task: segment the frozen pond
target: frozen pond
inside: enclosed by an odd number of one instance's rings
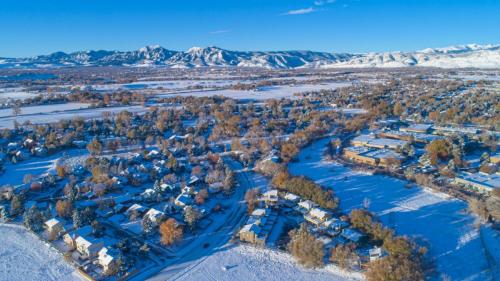
[[[369,209],[374,212],[380,217],[384,224],[394,228],[399,235],[406,235],[413,238],[421,244],[427,247],[431,256],[435,259],[437,274],[434,279],[439,279],[441,274],[445,274],[452,280],[494,280],[488,264],[479,230],[474,226],[475,218],[465,212],[466,203],[456,199],[449,199],[445,194],[438,194],[419,188],[404,188],[406,182],[389,177],[376,175],[369,175],[355,172],[338,164],[322,160],[323,151],[329,139],[322,139],[305,148],[299,155],[300,161],[289,165],[290,172],[294,175],[305,175],[323,186],[333,188],[336,194],[340,199],[342,209],[347,212],[354,208],[362,208],[365,197],[370,200]],[[489,238],[494,240],[498,246],[498,236]]]

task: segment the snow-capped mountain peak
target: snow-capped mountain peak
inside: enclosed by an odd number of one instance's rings
[[[60,52],[28,58],[1,58],[0,67],[39,67],[86,66],[148,66],[155,65],[167,67],[180,67],[184,68],[199,67],[256,67],[285,69],[292,68],[316,68],[389,67],[411,67],[416,66],[425,67],[460,68],[470,67],[481,68],[500,68],[500,45],[489,45],[469,44],[467,45],[457,45],[444,48],[429,48],[412,52],[390,52],[358,54],[305,51],[232,51],[213,46],[207,47],[193,47],[184,52],[166,49],[158,45],[145,46],[135,51],[108,51],[104,50],[90,51],[82,51],[70,53]]]

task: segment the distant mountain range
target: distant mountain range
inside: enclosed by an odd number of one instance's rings
[[[43,68],[73,66],[163,66],[175,68],[212,67],[260,67],[274,69],[314,68],[356,68],[379,67],[383,68],[406,67],[472,68],[500,68],[500,45],[484,45],[470,44],[443,48],[427,49],[411,52],[390,52],[355,54],[306,51],[232,51],[214,47],[193,47],[186,51],[175,51],[166,49],[160,46],[147,46],[135,51],[108,51],[104,50],[92,51],[81,51],[70,53],[59,52],[27,58],[0,58],[0,67],[7,68]]]

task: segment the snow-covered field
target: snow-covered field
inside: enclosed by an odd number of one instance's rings
[[[166,80],[157,80],[155,81],[142,81],[134,82],[126,84],[117,84],[97,85],[91,86],[95,89],[99,91],[106,91],[122,89],[127,89],[131,90],[138,89],[157,89],[161,88],[167,90],[169,89],[174,90],[185,89],[189,87],[197,86],[208,87],[219,87],[231,85],[236,83],[238,81],[232,80]]]
[[[98,118],[102,117],[102,112],[108,112],[115,114],[125,110],[134,113],[139,113],[147,111],[147,107],[139,106],[140,105],[132,106],[106,107],[104,108],[88,108],[89,104],[73,103],[69,103],[65,104],[36,106],[21,108],[21,114],[17,116],[13,116],[12,109],[4,109],[0,110],[0,128],[13,128],[14,120],[21,124],[27,121],[29,121],[34,124],[39,124],[55,122],[66,119],[72,119],[76,117],[80,117],[84,119]]]
[[[466,203],[456,199],[451,199],[446,195],[419,188],[405,188],[406,182],[385,176],[363,174],[355,172],[338,164],[322,160],[322,155],[328,139],[322,139],[302,151],[299,156],[300,161],[289,165],[290,172],[295,175],[302,175],[307,176],[324,186],[333,188],[336,194],[340,199],[342,209],[347,212],[352,209],[362,207],[365,198],[370,199],[369,209],[377,214],[385,224],[395,229],[398,234],[410,236],[429,249],[429,254],[433,258],[437,273],[433,279],[438,280],[443,273],[452,280],[495,280],[494,269],[490,264],[485,251],[484,241],[489,244],[500,244],[500,237],[486,233],[489,239],[481,239],[479,230],[476,226],[476,218],[466,212]],[[500,252],[496,252],[497,260]]]
[[[263,249],[245,245],[231,245],[211,255],[202,261],[193,269],[186,273],[175,276],[172,280],[196,281],[201,280],[233,281],[234,280],[257,281],[265,281],[316,280],[328,280],[332,281],[349,280],[363,280],[362,274],[356,273],[350,273],[339,270],[333,266],[328,266],[322,269],[307,269],[295,263],[292,257],[288,254],[267,249]]]
[[[450,77],[466,81],[468,80],[477,81],[483,80],[488,81],[500,81],[500,73],[496,73],[490,72],[492,73],[486,73],[466,74],[462,74],[454,75],[450,76]]]
[[[6,88],[0,89],[0,100],[9,99],[19,100],[23,100],[32,97],[34,97],[38,94],[34,93],[28,92],[22,88],[17,87],[19,88]]]
[[[68,264],[63,258],[62,254],[51,248],[31,233],[22,227],[17,225],[0,224],[0,236],[3,240],[0,244],[0,281],[27,281],[31,280],[56,281],[84,280],[75,270],[75,268]]]
[[[41,114],[57,112],[71,110],[82,109],[87,108],[91,105],[83,103],[66,103],[64,104],[57,104],[43,105],[35,106],[21,107],[21,112],[18,116],[37,114]],[[0,109],[0,118],[7,117],[13,117],[13,112],[11,108],[5,109]]]
[[[342,112],[342,113],[355,115],[358,114],[364,114],[368,113],[368,111],[364,109],[360,108],[335,108],[334,111]]]
[[[319,90],[334,89],[351,85],[348,83],[325,83],[323,84],[311,84],[279,86],[274,86],[264,87],[257,91],[233,90],[224,90],[210,91],[206,90],[196,91],[192,91],[188,93],[178,93],[159,95],[164,97],[181,95],[185,96],[206,97],[217,95],[221,95],[229,98],[238,99],[248,99],[261,100],[270,99],[293,98],[295,93],[305,92]]]

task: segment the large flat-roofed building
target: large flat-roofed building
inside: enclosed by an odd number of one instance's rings
[[[430,124],[412,124],[407,127],[402,127],[401,126],[400,131],[404,132],[419,133],[428,133],[432,127],[434,125]]]
[[[407,142],[407,141],[395,139],[381,138],[376,138],[372,135],[360,135],[351,141],[352,145],[357,146],[362,146],[374,148],[388,148],[393,149],[402,148]]]
[[[377,135],[380,137],[385,138],[389,138],[407,141],[414,141],[420,143],[429,143],[437,139],[443,138],[443,137],[435,135],[422,133],[417,133],[398,131],[391,130],[387,130],[382,132]]]
[[[377,164],[377,160],[375,158],[369,157],[365,157],[364,154],[374,150],[369,148],[361,146],[356,146],[354,147],[349,147],[344,149],[344,156],[349,159],[355,162],[369,165],[374,166],[378,165]]]
[[[458,133],[460,134],[471,135],[477,135],[481,132],[478,128],[474,127],[461,127],[441,126],[434,126],[433,128],[435,133],[436,132],[445,135],[450,135]]]
[[[455,177],[455,182],[464,186],[482,193],[489,193],[495,189],[500,188],[500,175],[498,172],[494,174],[488,174],[481,172],[476,173],[472,173],[462,172]]]
[[[405,158],[400,154],[391,150],[385,149],[375,149],[364,147],[349,147],[344,149],[344,156],[349,159],[355,162],[369,165],[376,166],[387,167],[391,165],[395,165],[399,166]]]

